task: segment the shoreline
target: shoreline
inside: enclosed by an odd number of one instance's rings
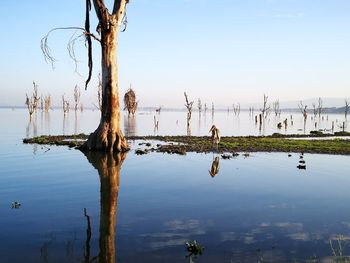
[[[289,135],[275,134],[267,136],[228,136],[222,137],[220,142],[217,148],[212,145],[211,140],[209,136],[135,136],[127,137],[127,141],[142,141],[139,146],[143,145],[147,147],[138,147],[135,151],[136,154],[146,154],[150,152],[160,152],[164,153],[185,155],[187,152],[206,153],[214,152],[223,153],[248,152],[297,152],[308,153],[350,155],[350,140],[345,137],[350,136],[350,132],[339,132],[332,134],[325,134],[321,133],[304,135],[294,134]],[[36,137],[23,139],[23,143],[28,144],[54,145],[59,146],[66,146],[79,149],[79,148],[89,136],[85,134],[80,134],[76,135],[58,135],[56,136],[44,135]],[[162,142],[153,147],[148,141],[155,141]],[[344,137],[346,139],[338,139]]]

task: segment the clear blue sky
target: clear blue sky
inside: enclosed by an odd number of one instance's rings
[[[160,106],[183,107],[183,91],[187,91],[190,97],[195,99],[201,97],[202,101],[224,106],[239,101],[243,103],[260,101],[263,93],[268,93],[271,99],[296,100],[318,96],[325,97],[350,97],[350,0],[223,0],[219,1],[199,0],[132,0],[128,7],[128,27],[126,33],[120,33],[119,44],[119,64],[120,92],[123,93],[131,82],[138,95],[142,106]],[[2,41],[0,45],[0,68],[1,88],[0,105],[23,105],[26,92],[30,92],[33,79],[39,84],[39,88],[44,94],[49,93],[54,97],[54,104],[60,104],[60,96],[64,93],[71,96],[76,83],[83,88],[86,74],[86,49],[83,42],[78,43],[76,47],[80,61],[79,70],[82,76],[74,74],[74,65],[67,55],[66,44],[72,32],[56,32],[50,40],[51,49],[58,61],[54,71],[45,62],[40,49],[40,40],[47,31],[54,27],[63,26],[84,26],[84,0],[62,0],[58,1],[26,0],[1,2],[0,15]],[[95,77],[87,92],[83,92],[83,102],[90,105],[95,99],[96,87]],[[96,76],[100,68],[98,43],[95,43],[95,64],[94,75]],[[95,29],[96,20],[93,12],[93,24]],[[112,9],[111,1],[106,1]]]

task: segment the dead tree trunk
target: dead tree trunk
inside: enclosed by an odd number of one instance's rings
[[[189,102],[188,97],[186,93],[187,92],[184,92],[185,100],[185,106],[187,110],[187,135],[190,136],[190,129],[191,131],[190,127],[192,114],[192,109],[194,101]]]
[[[77,112],[79,103],[80,101],[80,94],[81,96],[80,90],[77,85],[75,85],[74,92],[74,108],[75,112]]]
[[[346,120],[349,110],[349,102],[346,98],[345,100],[345,105],[344,110],[345,118]]]
[[[118,72],[116,59],[118,32],[120,26],[125,13],[126,4],[128,3],[128,0],[115,0],[112,14],[109,13],[102,0],[93,0],[95,9],[99,22],[99,26],[101,33],[101,48],[102,54],[101,58],[102,76],[102,106],[100,123],[97,129],[89,137],[87,141],[83,146],[83,149],[93,150],[108,151],[123,152],[128,150],[128,144],[122,133],[120,126],[120,110],[118,90]]]
[[[124,98],[124,110],[128,110],[128,114],[130,117],[130,115],[134,116],[137,109],[138,103],[136,100],[136,95],[134,91],[130,85],[130,89],[125,93]]]

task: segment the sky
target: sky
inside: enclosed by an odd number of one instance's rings
[[[237,102],[246,103],[261,101],[264,93],[268,95],[270,100],[290,101],[319,97],[346,98],[350,96],[350,0],[223,0],[219,1],[199,0],[131,0],[127,8],[128,26],[126,32],[120,33],[118,43],[119,91],[122,96],[131,84],[137,94],[140,106],[157,106],[181,108],[184,103],[183,91],[186,91],[190,99],[195,100],[199,98],[205,103],[225,107]],[[24,105],[25,93],[31,93],[33,79],[39,86],[39,93],[52,95],[54,105],[60,105],[62,94],[72,98],[75,84],[82,88],[82,101],[86,107],[91,106],[96,100],[97,76],[100,70],[100,49],[98,43],[94,42],[94,76],[88,90],[84,91],[84,84],[87,73],[87,51],[83,40],[76,43],[76,51],[79,61],[77,74],[73,63],[68,56],[67,44],[74,31],[54,32],[49,39],[50,49],[57,60],[54,71],[45,61],[40,48],[40,40],[51,28],[65,26],[84,26],[85,0],[62,0],[58,1],[26,0],[4,1],[0,5],[0,33],[2,37],[0,44],[0,105]],[[96,27],[97,23],[95,13],[92,9],[92,28]],[[112,9],[112,0],[104,1]]]

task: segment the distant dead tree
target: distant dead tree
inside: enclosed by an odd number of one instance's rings
[[[202,110],[202,105],[201,100],[202,99],[198,98],[198,99],[197,105],[198,109],[200,115]]]
[[[78,109],[79,104],[80,100],[80,96],[81,96],[80,90],[77,85],[75,85],[74,92],[74,107],[75,113]]]
[[[51,95],[47,95],[47,97],[46,95],[44,101],[45,107],[45,112],[48,112],[51,107]]]
[[[305,122],[307,118],[307,105],[304,106],[302,101],[300,101],[298,106],[299,108],[299,109],[303,115],[304,119]]]
[[[65,95],[62,95],[62,108],[65,116],[67,112],[68,113],[70,109],[70,105],[68,100],[65,99]]]
[[[27,106],[30,117],[30,119],[32,115],[35,111],[34,105],[34,101],[33,97],[30,97],[29,99],[28,94],[26,94],[26,101],[25,103]]]
[[[254,107],[249,107],[249,115],[252,116],[254,115]]]
[[[214,115],[215,108],[214,107],[214,103],[212,101],[212,115]]]
[[[126,93],[125,92],[124,99],[124,110],[128,109],[128,115],[132,115],[134,116],[137,109],[138,103],[136,100],[136,95],[134,91],[130,85],[130,87]]]
[[[27,93],[26,96],[26,101],[25,103],[27,106],[30,117],[31,117],[33,113],[37,110],[38,102],[41,99],[38,96],[38,86],[33,80],[33,91],[31,96],[29,97]]]
[[[235,116],[239,116],[240,112],[240,105],[238,102],[237,104],[233,104],[233,111]]]
[[[273,108],[276,118],[278,115],[279,117],[281,113],[280,104],[279,100],[275,100],[273,103]]]
[[[204,105],[204,112],[206,113],[208,108],[206,102]]]
[[[344,109],[345,117],[346,119],[349,111],[349,102],[346,98],[345,101],[345,106]]]
[[[188,97],[186,93],[187,92],[184,92],[185,100],[185,106],[187,110],[187,127],[190,127],[191,118],[192,114],[192,109],[194,101],[189,102]]]
[[[316,105],[316,103],[312,103],[314,117],[316,118],[316,117],[318,113],[318,109]]]
[[[160,105],[157,109],[156,107],[156,113],[160,114],[162,107]]]
[[[267,118],[267,116],[271,108],[270,109],[270,105],[268,105],[268,96],[264,94],[263,101],[263,108],[261,109],[260,110],[262,114],[262,117]]]
[[[319,97],[318,102],[318,107],[317,108],[319,117],[320,117],[323,110],[323,99],[322,101],[321,97]]]
[[[44,109],[44,101],[43,96],[41,93],[40,102],[40,110],[43,111]]]
[[[98,105],[94,104],[95,107],[101,111],[102,111],[102,85],[101,74],[98,74],[98,79],[97,92],[96,96],[97,94],[97,104]]]
[[[84,108],[83,104],[81,102],[80,107],[80,111],[83,112]]]

